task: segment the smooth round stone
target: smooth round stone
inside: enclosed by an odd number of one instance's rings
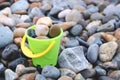
[[[115,61],[117,62],[114,61],[112,62],[107,62],[103,63],[102,67],[106,69],[118,69],[119,68],[119,64],[117,63],[120,61]]]
[[[18,78],[17,74],[10,69],[6,69],[5,72],[5,80],[14,80]]]
[[[41,5],[41,9],[45,11],[50,11],[52,9],[52,5],[48,3],[45,4],[44,3],[42,7]]]
[[[6,27],[0,26],[0,48],[4,47],[9,44],[13,42],[13,33],[10,29]]]
[[[7,61],[11,61],[16,59],[21,56],[19,54],[19,49],[17,45],[13,44],[8,44],[10,45],[6,46],[2,53],[2,59],[6,60]]]
[[[74,80],[70,77],[66,76],[63,76],[58,79],[59,80]]]
[[[18,23],[16,26],[16,27],[21,28],[27,28],[31,26],[31,24],[29,23]]]
[[[77,23],[82,19],[83,19],[83,17],[80,11],[74,10],[72,10],[65,18],[66,22],[68,22],[73,21]],[[79,18],[78,19],[78,17],[79,17]]]
[[[76,25],[73,27],[72,28],[70,31],[72,34],[72,35],[76,36],[81,34],[80,33],[82,32],[83,27],[80,25]]]
[[[105,15],[114,14],[115,10],[115,5],[113,4],[111,4],[107,6],[103,11],[103,12]]]
[[[16,25],[15,20],[11,18],[4,15],[0,15],[0,23],[7,26],[11,27],[11,28]]]
[[[65,45],[65,47],[72,47],[79,46],[79,41],[76,39],[71,39],[73,40],[68,40]]]
[[[29,65],[27,60],[24,58],[18,58],[14,60],[9,63],[8,62],[8,67],[13,70],[15,70],[18,64],[22,64],[27,67]]]
[[[40,17],[36,23],[36,25],[45,24],[43,25],[51,26],[52,24],[52,19],[49,17],[42,17],[41,19]]]
[[[46,36],[47,35],[49,31],[49,27],[47,25],[39,24],[41,25],[36,25],[35,30],[36,35],[39,36]]]
[[[84,11],[86,12],[83,12],[83,16],[85,20],[89,19],[91,15],[92,14],[88,11]]]
[[[43,75],[39,74],[37,74],[35,78],[35,80],[47,80]]]
[[[106,23],[112,19],[114,19],[116,17],[110,14],[109,15],[105,15],[102,20],[102,23]]]
[[[12,13],[10,8],[8,7],[6,8],[4,8],[4,9],[0,11],[0,14],[2,14],[6,16],[11,16]]]
[[[27,30],[29,31],[27,32],[29,36],[34,38],[37,37],[36,32],[35,34],[35,30],[29,29],[31,30]]]
[[[118,45],[115,41],[111,41],[106,43],[105,43],[100,46],[99,51],[99,56],[100,60],[104,62],[109,61],[112,59],[115,54],[118,47]]]
[[[20,46],[22,39],[21,37],[17,37],[19,38],[14,38],[14,43],[19,46]]]
[[[54,37],[60,36],[59,35],[61,32],[61,28],[60,27],[56,25],[52,25],[49,30],[49,36],[53,38]]]
[[[99,11],[99,8],[96,6],[92,6],[86,10],[91,13],[95,13]]]
[[[101,21],[99,20],[95,21],[93,21],[89,23],[86,27],[86,30],[88,30],[92,28],[92,27],[96,27],[100,25],[101,25]]]
[[[110,41],[116,41],[117,39],[112,35],[105,33],[101,33],[101,36],[104,40],[109,42]]]
[[[4,76],[4,72],[6,68],[5,67],[2,62],[1,64],[0,62],[0,75],[3,76]]]
[[[42,0],[28,0],[31,2],[40,2]]]
[[[46,78],[46,80],[56,80],[51,78],[50,78]]]
[[[31,9],[35,7],[36,7],[40,8],[42,5],[42,3],[40,2],[34,2],[30,4],[29,8]]]
[[[85,78],[79,73],[75,76],[74,80],[85,80]]]
[[[51,78],[56,79],[60,76],[60,72],[56,67],[52,66],[48,66],[50,65],[46,66],[42,69],[42,73],[41,73],[43,76]]]
[[[50,39],[46,36],[36,36],[38,37],[34,37],[37,39]]]
[[[96,73],[98,76],[105,76],[107,73],[104,69],[99,66],[97,66],[95,67]]]
[[[28,4],[27,0],[18,0],[18,1],[12,4],[10,8],[11,8],[12,12],[15,13],[16,11],[20,11],[27,10],[29,7],[29,2]],[[23,7],[23,5],[24,5],[24,6]]]
[[[114,70],[116,71],[112,71],[108,76],[112,78],[114,79],[112,80],[119,80],[120,78],[120,70]]]
[[[97,31],[97,27],[95,26],[91,27],[88,31],[88,35],[91,36],[92,35]]]
[[[86,8],[84,6],[80,5],[75,5],[74,4],[73,9],[76,9],[82,12],[83,14],[86,10]]]
[[[34,7],[29,13],[30,18],[34,18],[35,16],[40,17],[44,17],[44,15],[42,11],[37,7]]]
[[[107,76],[100,76],[98,80],[115,80]]]
[[[15,71],[17,74],[18,75],[22,74],[21,73],[25,68],[26,67],[22,64],[18,64],[15,70]]]
[[[108,4],[107,2],[102,2],[98,4],[99,10],[101,12],[105,9]]]
[[[98,13],[95,13],[91,15],[90,19],[93,20],[101,20],[104,16],[102,14]]]
[[[25,33],[26,29],[24,28],[16,28],[14,31],[14,37],[23,37]]]
[[[60,69],[61,76],[68,76],[72,78],[74,78],[76,75],[77,74],[73,71],[69,69],[65,68],[60,68],[59,71]]]
[[[86,69],[80,72],[84,78],[89,78],[95,76],[96,73],[95,69]]]
[[[60,12],[59,11],[58,18],[64,18],[72,11],[70,9],[66,9],[64,10]]]
[[[59,12],[63,10],[64,9],[59,6],[56,6],[52,8],[49,13],[51,15],[55,15],[59,13]]]
[[[114,36],[119,40],[120,40],[120,28],[116,29],[118,30],[115,30]]]
[[[98,57],[99,46],[97,44],[93,44],[89,46],[87,53],[87,59],[88,59],[90,63],[95,63],[97,61]]]

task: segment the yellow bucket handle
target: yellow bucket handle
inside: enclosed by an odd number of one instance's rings
[[[21,50],[23,51],[24,55],[30,58],[38,58],[43,56],[48,53],[48,50],[49,52],[54,45],[55,43],[55,41],[52,41],[52,42],[45,51],[42,52],[37,54],[33,54],[31,50],[27,47],[25,45],[26,37],[25,34],[21,42]]]

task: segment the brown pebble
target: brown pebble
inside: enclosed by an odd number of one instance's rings
[[[30,74],[25,74],[18,78],[20,79],[17,80],[35,80],[36,73],[28,73]]]
[[[36,7],[40,8],[42,5],[42,3],[40,2],[34,2],[30,4],[29,8],[31,9],[35,7]]]
[[[18,38],[14,38],[14,43],[18,45],[19,46],[20,46],[22,39],[21,37],[16,37]]]
[[[14,31],[14,37],[23,37],[25,33],[26,29],[24,28],[16,28]]]
[[[20,11],[16,11],[13,13],[18,14],[27,14],[27,11],[26,10],[22,10]]]
[[[59,80],[74,80],[70,77],[66,76],[63,76],[58,79]]]
[[[37,36],[36,39],[48,39],[48,37],[46,36]]]
[[[29,23],[19,23],[15,26],[18,27],[22,28],[26,28],[30,27],[31,24]]]
[[[119,28],[115,31],[114,35],[119,41],[120,39],[120,28]]]

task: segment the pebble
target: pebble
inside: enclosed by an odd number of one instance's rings
[[[16,28],[13,33],[14,33],[14,37],[23,37],[25,33],[26,29],[24,28]]]
[[[49,36],[53,38],[59,36],[61,32],[61,28],[60,27],[56,25],[52,25],[49,30]]]
[[[114,71],[113,71],[108,75],[109,77],[114,79],[115,80],[119,80],[120,78],[120,70],[116,70]]]
[[[80,72],[84,78],[89,78],[95,76],[96,73],[95,69],[86,69]]]
[[[63,76],[58,79],[59,80],[74,80],[70,77],[66,76]]]
[[[58,6],[56,6],[52,8],[49,13],[51,15],[55,15],[59,13],[59,12],[63,10],[64,9]]]
[[[27,32],[29,36],[34,38],[37,37],[36,33],[34,32],[36,31],[31,29],[27,31]]]
[[[6,60],[7,61],[11,61],[16,59],[20,57],[19,53],[19,49],[17,45],[13,44],[10,44],[6,46],[2,53],[2,59]]]
[[[47,35],[49,31],[49,27],[47,25],[39,24],[41,25],[36,25],[35,30],[36,35],[39,36],[46,36]]]
[[[118,46],[117,53],[119,53],[120,51],[120,40],[115,41],[117,42]]]
[[[115,54],[118,47],[118,45],[115,41],[111,41],[106,43],[105,43],[100,46],[99,51],[99,56],[100,60],[104,62],[109,61],[112,59]]]
[[[6,69],[5,72],[5,80],[14,80],[18,78],[17,74],[10,69]]]
[[[73,10],[67,15],[66,15],[65,19],[67,23],[68,22],[73,21],[77,23],[83,18],[81,13],[79,12],[81,11]],[[79,17],[79,18],[78,19],[78,17]]]
[[[28,0],[31,2],[38,2],[42,0],[40,0]]]
[[[12,12],[14,13],[18,11],[26,11],[29,7],[29,3],[25,0],[20,0],[16,2],[11,5],[11,7],[10,7]],[[23,5],[24,5],[24,6],[23,7]]]
[[[10,8],[8,7],[6,7],[6,8],[0,11],[0,14],[2,14],[6,16],[11,16],[12,13]]]
[[[87,53],[87,59],[90,61],[88,62],[94,63],[98,60],[98,56],[99,46],[97,44],[93,44],[89,46]]]
[[[60,69],[61,76],[68,76],[72,78],[74,78],[76,75],[77,74],[73,71],[69,69],[65,68],[60,68],[59,71]]]
[[[64,18],[72,11],[70,9],[66,9],[64,10],[60,12],[59,11],[58,18]]]
[[[8,67],[13,70],[15,70],[18,64],[22,64],[27,67],[29,65],[26,59],[24,58],[18,58],[14,60],[9,63],[8,62]]]
[[[35,7],[36,7],[40,8],[42,5],[42,3],[40,2],[34,2],[30,4],[29,7],[31,9]]]
[[[22,64],[18,64],[15,70],[15,73],[16,71],[17,75],[21,75],[21,73],[25,68],[26,67]]]
[[[106,69],[118,69],[119,67],[117,61],[115,62],[107,62],[103,63],[102,67]]]
[[[80,5],[74,5],[73,8],[74,9],[81,11],[81,13],[83,13],[87,10],[86,9],[84,6]]]
[[[35,80],[47,80],[43,75],[39,74],[37,74],[35,78]]]
[[[91,13],[95,13],[99,11],[99,8],[96,6],[89,6],[91,7],[87,6],[90,7],[86,10]]]
[[[35,80],[36,74],[37,73],[28,73],[30,74],[25,74],[18,78],[20,80]]]
[[[102,14],[98,13],[93,13],[95,14],[92,14],[90,18],[92,21],[97,20],[102,20],[104,16]]]
[[[4,63],[0,63],[0,74],[1,76],[5,76],[4,71],[5,73],[6,67],[2,64]]]
[[[85,80],[85,78],[79,73],[75,76],[74,80]]]
[[[58,61],[59,66],[62,68],[67,68],[72,70],[76,72],[78,72],[88,68],[89,63],[88,62],[84,55],[83,48],[82,46],[76,46],[78,47],[67,48],[63,50],[60,54]]]
[[[41,74],[46,77],[49,78],[57,79],[60,75],[60,72],[56,67],[48,65],[49,66],[45,66],[42,70]]]
[[[0,26],[0,33],[1,31],[0,36],[0,48],[2,48],[9,44],[13,42],[13,33],[9,28],[2,26]]]
[[[90,36],[94,34],[95,32],[96,34],[97,28],[98,27],[94,26],[92,27],[88,30],[88,35]]]
[[[18,28],[27,28],[31,26],[31,24],[29,23],[19,23],[15,26]]]
[[[89,23],[86,27],[86,30],[88,30],[92,27],[101,25],[101,21],[99,20],[97,21],[93,21]]]
[[[107,74],[106,70],[105,70],[99,66],[97,66],[95,67],[96,73],[98,76],[105,76]]]
[[[115,80],[111,78],[106,76],[100,76],[98,80]]]
[[[118,30],[115,30],[114,36],[119,40],[120,40],[120,28],[116,29]]]
[[[80,25],[76,25],[73,27],[72,28],[70,31],[72,34],[72,35],[76,36],[81,34],[80,33],[82,32],[83,27]]]
[[[101,37],[106,41],[108,42],[111,41],[116,41],[117,39],[112,35],[105,33],[101,33]]]
[[[73,40],[68,40],[65,45],[65,47],[72,47],[79,46],[79,41],[76,39],[71,39]]]
[[[0,23],[2,23],[4,25],[12,27],[16,25],[15,21],[11,18],[8,17],[4,15],[0,15]]]
[[[45,24],[43,25],[51,26],[52,25],[52,21],[50,17],[43,17],[39,19],[38,20],[36,23],[36,25]]]

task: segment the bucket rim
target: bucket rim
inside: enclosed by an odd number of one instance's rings
[[[62,27],[60,30],[60,34],[57,36],[52,38],[44,39],[39,39],[30,37],[27,32],[29,31],[27,30],[33,29],[37,26],[33,25],[31,26],[25,31],[25,35],[28,37],[26,38],[33,39],[36,41],[47,41],[57,39],[61,37],[62,37],[63,33]]]

